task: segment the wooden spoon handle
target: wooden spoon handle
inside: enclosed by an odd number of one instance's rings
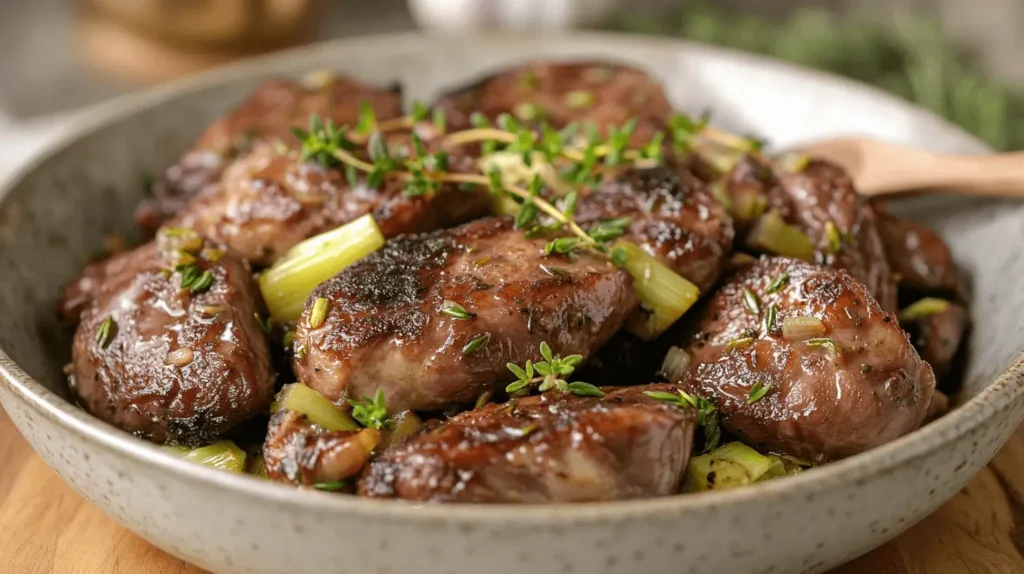
[[[942,191],[955,192],[964,194],[994,197],[1019,198],[1024,199],[1024,152],[1017,152],[983,156],[941,156],[941,162],[930,178],[920,186]]]

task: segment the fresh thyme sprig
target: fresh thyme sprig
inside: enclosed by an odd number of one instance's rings
[[[511,362],[507,364],[508,369],[517,377],[517,381],[510,384],[506,387],[506,392],[512,395],[526,394],[532,386],[538,385],[537,391],[544,392],[554,389],[563,392],[570,392],[578,396],[588,396],[601,397],[606,394],[593,384],[578,381],[569,383],[565,380],[583,360],[582,355],[570,355],[564,358],[554,355],[547,342],[541,342],[539,349],[544,361],[534,363],[528,359],[523,368]]]
[[[388,428],[391,422],[388,416],[384,393],[382,389],[378,389],[373,399],[361,401],[348,400],[348,403],[353,407],[352,416],[354,419],[365,427],[379,428]]]
[[[581,249],[603,254],[618,265],[624,264],[625,254],[612,251],[607,244],[624,234],[631,222],[628,217],[601,221],[584,230],[573,218],[578,195],[575,187],[596,184],[606,171],[628,162],[641,164],[662,162],[666,136],[674,153],[686,153],[698,146],[724,148],[759,154],[749,140],[709,128],[706,115],[696,119],[680,114],[672,117],[665,132],[657,132],[648,143],[636,149],[628,148],[637,125],[636,119],[607,128],[607,137],[602,138],[593,122],[570,125],[557,132],[541,119],[538,126],[524,124],[509,114],[502,114],[493,122],[477,112],[470,119],[473,128],[446,134],[444,111],[436,108],[431,118],[439,135],[432,152],[414,129],[410,133],[411,146],[397,145],[392,150],[385,136],[386,131],[413,128],[425,122],[430,112],[424,104],[413,104],[411,116],[380,122],[369,105],[363,105],[356,128],[338,127],[316,115],[310,117],[309,130],[297,128],[292,131],[302,144],[300,156],[303,160],[316,160],[326,167],[342,167],[350,183],[358,182],[358,172],[364,172],[368,187],[379,187],[388,176],[402,181],[403,194],[411,197],[432,195],[442,183],[458,184],[462,187],[484,187],[498,197],[511,197],[519,206],[515,225],[531,236],[566,231],[572,235],[552,238],[544,250],[549,254],[570,255]],[[479,144],[485,158],[499,152],[519,157],[524,166],[533,170],[538,162],[543,162],[557,173],[557,186],[545,181],[535,169],[525,189],[515,181],[506,181],[506,174],[499,167],[483,168],[477,173],[456,173],[449,170],[447,149],[468,144]],[[555,191],[566,191],[557,202],[543,196],[540,191],[546,182]]]

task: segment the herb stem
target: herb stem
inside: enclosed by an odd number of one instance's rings
[[[584,230],[570,218],[566,216],[563,212],[549,202],[540,197],[531,195],[528,190],[516,186],[504,185],[503,190],[525,201],[532,201],[540,210],[560,223],[565,225],[587,245],[597,244],[595,240]],[[446,173],[437,178],[441,181],[459,183],[473,183],[488,187],[490,180],[485,176],[472,174],[454,173]]]
[[[333,155],[338,159],[346,164],[351,165],[356,168],[366,172],[371,172],[374,168],[373,164],[360,159],[347,150],[342,149],[338,149],[334,150]]]
[[[456,132],[445,136],[441,143],[443,148],[481,141],[497,141],[505,143],[513,143],[517,140],[517,136],[510,132],[496,128],[477,128]]]

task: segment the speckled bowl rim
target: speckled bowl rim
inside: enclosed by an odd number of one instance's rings
[[[423,522],[499,523],[513,521],[519,524],[595,524],[646,518],[664,518],[732,507],[768,497],[812,496],[836,486],[868,480],[942,448],[947,443],[986,424],[996,412],[1011,407],[1024,392],[1024,351],[977,396],[952,412],[914,432],[872,450],[783,480],[766,482],[735,490],[637,500],[578,504],[526,505],[420,504],[394,500],[376,500],[311,492],[248,476],[225,473],[183,461],[164,452],[159,446],[143,441],[89,415],[52,392],[29,376],[0,349],[0,381],[36,412],[86,440],[140,464],[155,465],[174,479],[226,489],[275,505],[365,517],[386,517]],[[268,67],[283,68],[291,61],[299,71],[318,53],[343,53],[348,49],[371,49],[374,44],[421,43],[425,35],[417,32],[357,37],[299,48],[227,66],[142,93],[120,97],[77,115],[70,130],[0,185],[0,201],[29,174],[44,167],[60,150],[124,115],[161,104],[196,89],[240,80],[263,72]],[[980,154],[989,150],[974,138],[923,109],[868,86],[833,75],[800,68],[758,56],[676,40],[603,33],[574,33],[563,36],[562,42],[603,42],[673,51],[684,47],[689,53],[729,59],[736,63],[775,69],[781,73],[839,87],[857,99],[897,107],[921,124],[950,139],[973,143]],[[489,34],[487,38],[466,36],[466,41],[507,40],[526,37]]]

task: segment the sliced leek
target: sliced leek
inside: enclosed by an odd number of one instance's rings
[[[776,461],[739,442],[731,442],[715,449],[706,454],[691,458],[688,468],[689,479],[691,488],[696,491],[715,490],[725,490],[745,486],[756,482],[769,473],[779,471]]]
[[[926,297],[919,300],[908,306],[900,312],[899,317],[901,321],[913,321],[944,312],[952,305],[949,301],[942,299],[930,297]]]
[[[803,464],[795,462],[790,457],[773,455],[768,455],[771,462],[771,466],[769,470],[756,481],[760,482],[784,476],[789,476],[798,474],[804,470],[804,467],[808,467],[812,464],[804,462]]]
[[[246,454],[232,442],[224,440],[207,446],[191,449],[179,446],[165,447],[168,452],[182,457],[183,459],[217,469],[237,473],[244,473],[246,458]]]
[[[699,296],[699,289],[693,284],[635,245],[625,241],[618,241],[614,248],[626,251],[624,267],[634,278],[634,286],[641,302],[643,308],[632,316],[627,323],[627,329],[645,341],[653,340],[673,324],[695,303]]]
[[[272,414],[285,409],[305,415],[312,422],[330,431],[355,431],[361,428],[349,414],[309,387],[301,383],[292,383],[284,386],[276,397],[271,407]]]
[[[766,197],[757,191],[750,189],[746,189],[737,194],[733,201],[733,206],[731,213],[736,217],[742,220],[748,221],[756,219],[764,214],[768,206],[768,201]]]
[[[391,418],[391,428],[382,431],[380,447],[385,448],[391,444],[399,441],[419,431],[424,425],[423,421],[412,411],[404,411],[397,414]]]
[[[335,275],[345,268],[382,247],[385,241],[383,234],[370,215],[365,215],[336,229],[310,238],[295,246],[280,260],[262,274],[259,280],[261,291],[274,320],[280,324],[296,320],[302,313],[307,297],[319,284]]]
[[[782,321],[783,338],[790,341],[803,341],[824,336],[826,332],[826,328],[823,322],[819,319],[815,317],[786,317]]]
[[[786,224],[777,212],[772,211],[761,216],[748,237],[748,243],[751,247],[779,255],[805,260],[813,260],[815,248],[814,244],[809,237],[794,226]]]

